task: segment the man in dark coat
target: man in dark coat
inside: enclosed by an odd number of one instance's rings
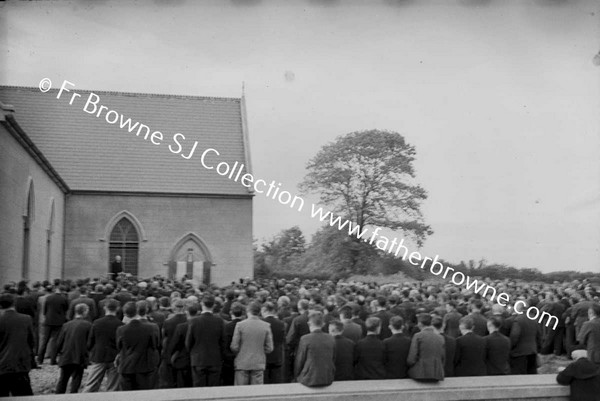
[[[446,305],[447,312],[443,318],[443,333],[453,338],[458,338],[461,334],[459,328],[459,320],[463,317],[456,309],[456,301],[449,301]]]
[[[173,303],[174,315],[165,321],[162,328],[162,347],[161,364],[159,368],[159,388],[174,388],[176,385],[176,379],[175,372],[171,364],[171,358],[170,349],[172,349],[172,343],[174,339],[175,330],[178,325],[187,321],[187,317],[185,311],[185,301],[178,299]]]
[[[473,332],[474,326],[474,319],[470,316],[466,316],[461,319],[459,327],[461,331],[462,335],[456,339],[455,364],[454,374],[456,377],[463,376],[483,376],[486,374],[485,353],[486,342],[484,338]]]
[[[42,365],[44,359],[48,343],[54,338],[54,347],[50,351],[51,359],[50,363],[55,366],[56,362],[55,356],[57,352],[56,349],[56,340],[60,332],[62,327],[66,321],[66,315],[69,305],[67,298],[63,295],[60,287],[56,286],[53,294],[47,296],[45,300],[43,309],[44,317],[44,329],[43,338],[38,355],[38,364]]]
[[[304,299],[303,299],[298,302],[298,307],[299,315],[292,320],[291,324],[286,337],[286,342],[289,349],[292,355],[294,355],[296,351],[301,337],[309,333],[308,318],[309,301]]]
[[[223,364],[221,374],[221,385],[228,386],[234,385],[235,369],[234,362],[236,354],[230,349],[231,341],[232,341],[236,325],[244,319],[244,306],[238,302],[234,302],[229,309],[230,313],[230,321],[226,322],[224,328],[224,341],[225,347],[223,355]]]
[[[541,347],[541,328],[537,322],[528,318],[524,313],[528,306],[526,302],[520,300],[515,303],[514,309],[518,316],[514,320],[510,331],[511,349],[511,356],[510,360],[511,370],[511,374],[537,374],[537,354]]]
[[[33,395],[29,377],[29,373],[31,366],[34,342],[33,324],[29,316],[16,312],[14,305],[15,300],[13,294],[0,294],[0,397]]]
[[[213,311],[215,304],[214,296],[208,295],[202,299],[202,313],[190,321],[186,338],[186,348],[190,352],[193,383],[194,387],[207,387],[219,385],[222,366],[222,358],[225,350],[224,331],[224,321],[219,317],[214,315]]]
[[[376,317],[369,317],[365,323],[367,328],[367,336],[356,344],[355,355],[355,378],[358,380],[372,380],[385,379],[386,374],[384,364],[384,344],[379,337],[381,329],[381,320]]]
[[[474,325],[472,330],[474,334],[476,334],[482,337],[486,336],[488,334],[487,327],[487,320],[481,312],[482,306],[482,301],[477,299],[472,302],[471,307],[471,314],[469,315],[473,320]]]
[[[76,305],[84,303],[88,306],[89,311],[86,318],[88,321],[93,322],[98,316],[96,303],[93,299],[89,297],[86,287],[81,287],[79,290],[79,296],[70,302],[69,309],[67,315],[67,319],[69,320],[73,319],[75,309]]]
[[[411,378],[421,381],[439,381],[444,379],[444,367],[445,361],[444,338],[439,335],[431,325],[432,319],[430,315],[425,313],[418,314],[418,328],[421,330],[413,336],[411,341],[411,345],[407,362],[410,367],[408,373]]]
[[[343,331],[344,327],[343,323],[337,320],[335,320],[329,323],[329,334],[335,339],[335,373],[334,380],[337,381],[354,380],[354,355],[355,343],[351,340],[343,335]]]
[[[172,348],[168,351],[171,356],[171,364],[175,372],[177,388],[183,388],[192,387],[191,364],[189,352],[185,349],[185,342],[190,320],[196,316],[199,308],[193,304],[188,306],[186,313],[187,317],[187,321],[178,325],[175,330],[173,342],[170,343]]]
[[[114,260],[111,264],[111,269],[110,274],[114,280],[117,278],[119,274],[123,272],[121,257],[120,255],[116,255]]]
[[[502,319],[494,316],[488,320],[488,330],[490,334],[485,337],[486,345],[486,369],[487,375],[505,375],[510,374],[510,366],[509,362],[511,345],[509,338],[500,333],[500,329],[502,326]]]
[[[600,367],[592,362],[587,357],[587,352],[584,350],[576,350],[571,353],[574,362],[559,372],[556,379],[559,384],[570,386],[570,400],[577,401],[596,401],[600,399]]]
[[[582,346],[586,347],[589,360],[599,366],[600,366],[600,304],[594,303],[588,310],[588,315],[589,321],[584,323],[579,333],[578,341]]]
[[[447,334],[443,333],[443,319],[437,315],[432,318],[432,325],[437,332],[439,334],[443,337],[444,341],[445,356],[444,373],[444,377],[454,377],[454,361],[456,350],[456,338]]]
[[[90,352],[90,358],[91,366],[89,367],[87,379],[83,392],[97,392],[99,389],[105,375],[107,376],[107,382],[106,391],[117,391],[119,388],[119,375],[114,364],[115,359],[118,353],[116,334],[118,328],[124,323],[115,316],[119,307],[119,302],[114,299],[109,299],[105,302],[104,309],[104,317],[97,319],[92,325],[87,345]]]
[[[381,327],[379,337],[381,341],[391,336],[392,334],[389,327],[389,321],[393,315],[386,309],[386,305],[387,301],[385,297],[379,296],[376,300],[375,304],[376,312],[372,314],[372,317],[376,317],[380,319]]]
[[[150,389],[154,387],[152,380],[158,364],[157,352],[159,345],[159,336],[155,325],[143,322],[138,319],[138,308],[134,302],[128,302],[124,307],[124,313],[130,322],[117,328],[117,348],[119,351],[117,358],[118,370],[121,376],[121,390],[125,391]]]
[[[395,316],[390,319],[390,329],[392,336],[384,340],[384,364],[386,375],[386,379],[396,379],[408,377],[408,369],[407,360],[411,342],[410,338],[403,333],[404,325],[403,317]]]
[[[299,343],[294,366],[295,375],[297,382],[309,387],[317,387],[328,386],[333,382],[335,373],[335,340],[328,334],[324,333],[321,329],[323,325],[323,316],[321,312],[313,311],[310,315],[308,319],[310,334],[302,336]]]
[[[359,340],[363,338],[363,330],[361,326],[352,320],[352,308],[348,306],[344,306],[340,312],[340,319],[344,326],[342,335],[353,341],[356,344]]]
[[[262,311],[262,315],[265,321],[270,324],[273,340],[273,351],[267,355],[266,367],[264,380],[265,384],[274,384],[283,382],[283,363],[285,344],[285,326],[283,322],[278,319],[276,305],[270,302],[266,302],[263,306]]]
[[[69,380],[71,379],[70,393],[77,393],[81,383],[84,371],[89,362],[88,355],[87,343],[92,324],[86,319],[89,312],[89,307],[83,303],[75,306],[75,318],[63,325],[58,341],[57,347],[60,358],[59,364],[60,368],[60,375],[56,387],[55,394],[65,394]]]

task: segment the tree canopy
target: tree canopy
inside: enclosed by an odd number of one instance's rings
[[[307,164],[308,173],[300,185],[301,192],[319,194],[321,204],[330,207],[332,211],[360,227],[377,226],[394,230],[401,230],[406,234],[412,236],[420,247],[427,236],[433,233],[431,227],[425,223],[420,208],[422,203],[427,197],[426,191],[419,185],[415,183],[415,172],[413,164],[416,153],[415,147],[407,143],[400,133],[378,130],[354,132],[338,137],[335,141],[324,146]]]

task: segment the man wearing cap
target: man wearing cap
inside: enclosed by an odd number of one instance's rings
[[[598,401],[600,393],[600,367],[595,364],[588,359],[586,350],[574,350],[571,355],[574,362],[570,364],[565,368],[559,368],[559,372],[556,379],[559,384],[570,386],[570,400],[577,401]]]

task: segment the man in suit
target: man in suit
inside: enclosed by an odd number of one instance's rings
[[[57,348],[60,355],[59,368],[60,366],[60,375],[56,387],[55,394],[65,394],[69,380],[71,379],[70,393],[77,393],[82,380],[84,370],[87,366],[89,361],[88,354],[87,343],[92,324],[86,319],[90,309],[86,304],[82,303],[75,306],[74,313],[74,319],[63,325],[58,341]]]
[[[445,357],[444,374],[445,377],[454,377],[454,361],[456,350],[456,339],[453,337],[443,332],[443,319],[438,316],[432,316],[432,325],[436,332],[442,336],[444,340]]]
[[[337,381],[354,380],[354,355],[355,343],[351,340],[343,335],[343,331],[344,327],[343,323],[337,320],[335,320],[329,323],[329,334],[335,339],[335,359],[334,363],[335,367],[335,373],[334,380]]]
[[[92,325],[87,345],[90,355],[90,359],[91,365],[89,369],[86,383],[83,390],[84,393],[98,391],[105,375],[107,376],[106,391],[115,391],[119,390],[119,375],[115,366],[114,362],[118,352],[117,347],[116,333],[118,328],[123,325],[122,321],[117,318],[116,314],[119,307],[119,302],[113,299],[108,299],[104,306],[104,317],[97,319]]]
[[[559,373],[556,379],[559,384],[570,386],[570,400],[577,401],[597,401],[600,397],[600,367],[592,362],[588,359],[586,350],[574,350],[571,355],[574,362],[561,370],[559,367]]]
[[[244,319],[244,306],[238,302],[234,302],[229,309],[230,313],[230,321],[226,322],[224,328],[224,339],[225,347],[223,357],[223,364],[221,374],[221,384],[227,386],[234,385],[235,381],[235,369],[234,362],[236,354],[230,349],[231,341],[232,341],[236,325]]]
[[[176,379],[175,372],[171,364],[171,358],[170,349],[172,349],[172,343],[174,339],[175,330],[178,325],[187,321],[187,317],[185,311],[185,301],[178,299],[173,303],[174,315],[165,321],[162,327],[162,345],[161,364],[159,368],[159,388],[174,388],[176,385]]]
[[[186,347],[190,353],[191,361],[193,385],[196,387],[203,387],[218,386],[220,382],[220,377],[222,365],[222,357],[225,349],[224,334],[224,321],[219,317],[214,315],[213,311],[215,304],[215,298],[211,295],[206,295],[202,301],[202,314],[189,321],[188,331],[186,337]]]
[[[301,337],[310,332],[308,324],[308,318],[309,300],[303,299],[298,302],[297,306],[298,306],[299,315],[292,320],[291,324],[286,337],[286,342],[291,354],[291,355],[295,355],[299,342]]]
[[[233,338],[230,347],[236,355],[234,362],[235,368],[235,385],[251,385],[264,383],[264,371],[266,367],[266,355],[273,351],[273,341],[270,324],[260,319],[260,315],[262,306],[259,302],[255,301],[249,304],[246,310],[247,314],[247,318],[239,323],[235,326]]]
[[[528,318],[523,311],[527,309],[528,305],[525,301],[520,300],[515,303],[514,309],[518,316],[514,320],[510,331],[511,349],[511,356],[510,360],[511,370],[511,374],[537,374],[537,352],[539,352],[541,345],[541,328],[537,322]]]
[[[69,304],[66,298],[62,293],[60,286],[56,285],[54,291],[54,293],[45,298],[43,314],[44,312],[44,329],[43,338],[38,355],[38,364],[41,365],[44,359],[48,343],[52,340],[54,340],[54,347],[50,350],[51,360],[51,365],[56,365],[56,361],[55,356],[57,352],[56,349],[56,340],[60,332],[63,325],[66,321],[66,313],[69,307]]]
[[[352,320],[352,308],[349,306],[343,306],[340,312],[340,319],[344,326],[342,334],[343,336],[348,338],[356,344],[359,340],[363,338],[363,331],[361,326]]]
[[[138,308],[135,302],[127,302],[123,308],[125,317],[129,319],[129,323],[119,327],[116,334],[117,338],[117,348],[119,351],[117,358],[118,370],[121,376],[121,390],[125,391],[150,389],[154,387],[152,381],[153,376],[158,364],[157,352],[159,345],[159,338],[157,330],[154,326],[140,321],[138,317]]]
[[[509,338],[500,333],[500,329],[502,326],[502,318],[495,316],[488,319],[488,330],[490,334],[485,337],[486,345],[486,367],[487,375],[505,375],[510,374],[510,364],[509,364],[511,344]]]
[[[88,297],[87,287],[82,286],[79,290],[79,296],[70,302],[69,309],[67,315],[67,320],[73,319],[75,306],[83,303],[87,305],[89,311],[86,318],[88,321],[93,322],[97,317],[97,311],[96,302],[92,298]]]
[[[367,336],[356,344],[355,355],[355,378],[358,380],[370,380],[385,379],[386,374],[384,364],[384,343],[379,339],[381,328],[381,320],[376,317],[369,317],[365,323],[367,328]]]
[[[485,353],[486,342],[484,338],[473,332],[474,326],[474,319],[470,316],[465,316],[460,321],[459,328],[462,334],[456,341],[456,347],[454,365],[454,373],[456,377],[465,376],[482,376],[486,374]]]
[[[187,321],[178,325],[175,330],[173,342],[170,343],[172,348],[168,351],[171,356],[171,364],[175,372],[177,388],[184,388],[192,386],[191,366],[190,356],[185,347],[186,334],[189,326],[188,322],[196,316],[199,308],[195,303],[187,307],[186,316],[187,314]]]
[[[297,382],[309,387],[317,387],[328,386],[333,382],[335,373],[335,339],[322,331],[323,321],[323,316],[321,312],[313,311],[308,317],[308,322],[310,333],[301,337],[299,344],[294,366],[295,375]]]
[[[474,325],[472,330],[474,334],[484,337],[488,334],[487,327],[487,319],[483,316],[481,312],[483,305],[482,300],[477,299],[472,302],[471,307],[471,314],[469,315],[473,320]]]
[[[278,318],[276,305],[270,302],[266,302],[263,306],[261,312],[264,320],[269,323],[273,338],[273,351],[267,355],[265,374],[265,383],[270,384],[283,383],[283,363],[285,343],[285,324]]]
[[[443,337],[438,334],[431,325],[432,317],[428,314],[422,313],[418,315],[418,327],[420,331],[414,335],[412,339],[407,362],[410,367],[408,373],[411,378],[421,381],[439,381],[444,379],[444,370],[445,358],[444,341]]]
[[[384,364],[386,375],[386,379],[396,379],[408,377],[408,369],[407,360],[410,348],[411,342],[410,338],[403,333],[404,325],[404,319],[399,316],[395,316],[390,319],[389,329],[393,335],[383,341],[384,347]]]
[[[15,300],[13,294],[0,294],[0,397],[33,395],[29,377],[29,373],[31,366],[34,343],[33,323],[30,316],[16,312],[14,304]]]
[[[380,321],[380,330],[379,339],[383,340],[390,337],[392,334],[389,327],[389,321],[393,315],[387,311],[386,306],[387,300],[384,296],[380,296],[376,298],[375,307],[376,311],[372,315],[372,317],[377,317]]]
[[[600,304],[596,303],[590,306],[588,313],[589,321],[584,323],[579,333],[578,341],[582,346],[586,347],[589,360],[599,366],[600,366]]]
[[[109,275],[112,279],[116,280],[118,278],[119,274],[123,272],[121,257],[120,255],[116,255],[114,260],[111,264],[111,270]]]
[[[446,309],[447,313],[443,316],[443,330],[444,334],[453,338],[457,338],[461,335],[459,327],[459,320],[463,317],[456,309],[456,301],[449,301],[446,305]]]

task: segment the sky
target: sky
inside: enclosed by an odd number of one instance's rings
[[[401,133],[416,149],[416,178],[429,194],[421,210],[434,231],[420,253],[457,263],[471,259],[550,271],[561,270],[600,271],[600,67],[591,62],[600,49],[600,3],[593,1],[530,0],[520,1],[474,0],[421,1],[411,0],[349,1],[324,0],[252,1],[95,1],[0,2],[0,85],[36,86],[43,77],[51,78],[56,87],[64,78],[82,89],[224,97],[240,97],[244,83],[254,177],[281,182],[283,188],[295,193],[306,172],[306,164],[320,148],[342,134],[367,129],[384,129]],[[291,226],[298,225],[309,239],[321,223],[258,193],[254,198],[254,236],[260,242]],[[403,233],[385,233],[400,238]]]

